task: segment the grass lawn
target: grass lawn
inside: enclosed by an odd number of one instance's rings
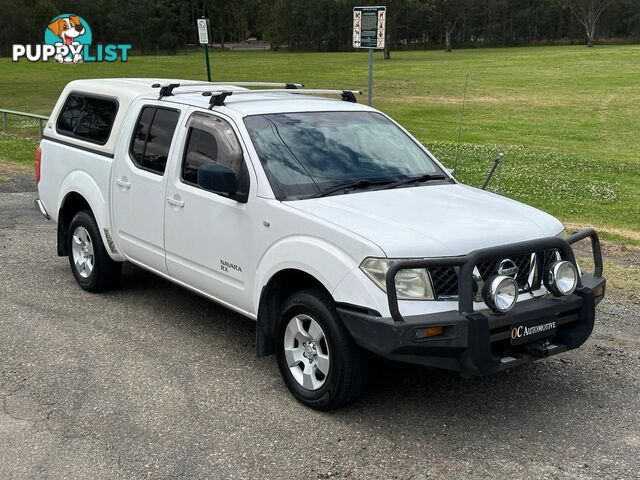
[[[439,51],[417,52],[393,52],[391,61],[384,61],[377,53],[374,77],[374,105],[402,123],[450,167],[456,166],[456,176],[466,183],[478,185],[498,152],[505,152],[504,166],[491,187],[503,194],[541,208],[568,222],[592,224],[607,229],[618,237],[635,238],[631,243],[640,243],[640,94],[640,46],[600,46],[590,49],[580,46],[461,50],[448,54]],[[204,79],[205,72],[201,53],[175,56],[147,57],[131,56],[128,63],[72,65],[13,63],[8,59],[0,59],[0,108],[48,114],[63,85],[73,78],[121,76],[145,77],[152,76]],[[338,53],[214,52],[211,56],[215,80],[252,80],[297,81],[311,87],[367,89],[367,52]],[[14,136],[0,136],[0,158],[31,163],[35,142]],[[460,148],[455,144],[466,74],[470,79]]]

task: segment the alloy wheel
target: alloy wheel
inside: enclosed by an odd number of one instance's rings
[[[307,314],[299,314],[290,319],[284,333],[284,350],[286,362],[293,377],[301,386],[309,390],[317,390],[323,386],[329,373],[330,363],[330,354],[325,333],[317,321]]]

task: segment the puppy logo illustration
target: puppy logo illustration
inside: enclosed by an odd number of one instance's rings
[[[91,28],[85,19],[75,14],[62,14],[52,19],[44,30],[44,43],[30,44],[14,44],[12,48],[12,61],[17,62],[23,59],[30,62],[47,62],[53,60],[62,64],[71,64],[101,62],[111,63],[116,61],[127,62],[132,45],[120,43],[100,43],[92,44],[93,40]]]
[[[65,14],[54,18],[49,24],[45,33],[45,42],[50,45],[60,46],[63,45],[67,47],[67,54],[57,53],[54,58],[60,63],[78,63],[83,61],[83,49],[84,45],[90,45],[92,38],[90,27],[85,20],[77,15]]]

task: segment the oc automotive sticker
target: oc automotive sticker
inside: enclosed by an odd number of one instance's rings
[[[545,323],[531,326],[521,325],[512,327],[511,334],[512,342],[524,341],[526,338],[531,336],[540,337],[546,336],[545,334],[555,331],[557,327],[556,320]]]

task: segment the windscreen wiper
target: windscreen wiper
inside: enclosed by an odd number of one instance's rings
[[[324,197],[340,191],[347,190],[354,190],[367,188],[372,186],[381,185],[385,185],[395,183],[393,180],[378,180],[363,179],[355,181],[342,183],[326,189],[311,197],[314,198]]]
[[[446,179],[445,175],[439,174],[423,174],[421,175],[407,178],[390,183],[383,188],[386,189],[392,189],[401,186],[417,182],[422,183],[429,181],[436,180],[442,180]]]

